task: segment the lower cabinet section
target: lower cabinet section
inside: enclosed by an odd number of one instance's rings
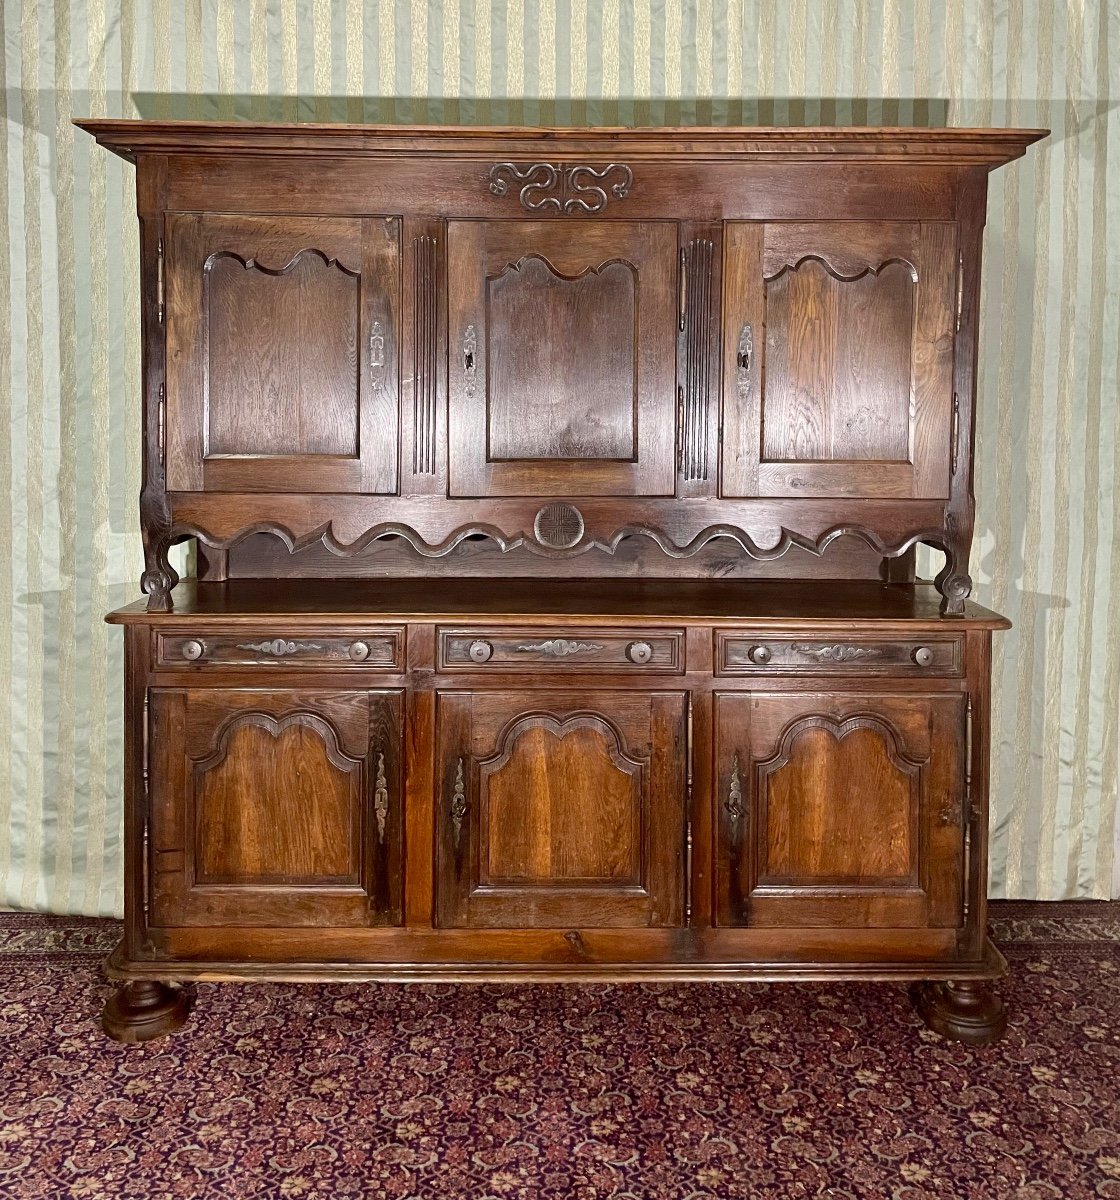
[[[401,921],[401,698],[398,692],[199,688],[156,688],[149,693],[151,830],[150,835],[151,924],[159,925],[297,926],[395,924]]]
[[[716,696],[718,806],[716,859],[717,923],[726,926],[847,927],[952,927],[962,924],[964,830],[966,825],[965,696],[866,691],[849,695],[830,693],[724,693]]]
[[[129,763],[127,933],[110,971],[135,982],[206,978],[453,980],[732,980],[849,978],[950,981],[920,991],[926,1019],[970,1031],[980,981],[1000,975],[1004,963],[984,934],[988,631],[953,627],[958,644],[939,675],[917,675],[918,664],[852,652],[887,645],[889,631],[864,630],[857,641],[782,632],[742,640],[772,651],[723,676],[716,629],[685,629],[668,669],[623,657],[539,671],[515,647],[539,645],[480,624],[457,626],[495,650],[443,669],[438,624],[404,627],[393,671],[314,657],[343,636],[327,626],[303,634],[306,658],[282,645],[279,664],[230,665],[219,652],[224,645],[273,648],[264,629],[177,628],[156,638],[130,629]],[[175,998],[152,989],[122,993],[106,1024],[130,1035]],[[166,647],[190,637],[214,655],[168,657]],[[568,618],[561,657],[576,660],[580,629]],[[906,646],[936,642],[926,629],[889,635]],[[998,1037],[999,1013],[986,1013],[981,1034]],[[344,636],[365,642],[368,630],[350,618]],[[795,641],[807,664],[778,652]]]
[[[681,925],[685,912],[686,808],[686,697],[679,692],[573,691],[445,692],[437,697],[437,924],[443,927],[573,927],[589,927]]]

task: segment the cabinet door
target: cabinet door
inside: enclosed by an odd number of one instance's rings
[[[962,920],[963,837],[966,791],[964,775],[965,713],[963,696],[872,693],[846,695],[834,693],[782,694],[742,693],[717,696],[718,787],[717,908],[719,924],[760,926],[907,927],[956,927]]]
[[[675,295],[677,228],[672,222],[453,221],[449,224],[450,436],[450,494],[460,496],[673,495],[675,482]]]
[[[685,808],[685,702],[681,693],[527,692],[513,693],[444,693],[438,697],[438,923],[443,926],[502,927],[570,927],[670,926],[682,923],[684,904]]]
[[[396,317],[399,299],[399,220],[228,216],[213,214],[172,214],[167,219],[166,258],[167,390],[166,434],[168,486],[171,491],[335,491],[392,492],[396,490],[398,401]]]
[[[331,926],[399,923],[401,918],[401,842],[400,699],[397,693],[192,688],[154,690],[150,693],[151,921],[156,925]]]
[[[723,492],[724,496],[942,498],[949,495],[953,417],[953,360],[959,277],[955,225],[949,223],[821,222],[817,223],[730,223],[725,230],[724,303],[724,403]]]

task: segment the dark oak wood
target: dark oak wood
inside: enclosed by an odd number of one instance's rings
[[[1006,1030],[1007,1016],[1004,1004],[984,982],[972,980],[927,981],[911,986],[911,997],[917,1011],[927,1026],[943,1036],[975,1046],[986,1046],[1000,1039]]]
[[[106,1002],[102,1015],[102,1025],[105,1032],[113,1040],[129,1043],[146,1042],[169,1034],[184,1025],[191,1008],[190,997],[182,988],[169,986],[156,980],[140,978],[132,980],[114,992]]]
[[[922,1019],[945,1035],[978,1044],[1002,1033],[1003,1011],[984,986],[1006,968],[985,930],[991,636],[1008,622],[968,600],[979,269],[987,174],[1043,135],[1035,130],[535,130],[132,122],[78,123],[137,166],[143,354],[142,590],[147,598],[109,615],[126,633],[125,938],[108,971],[126,984],[105,1008],[105,1031],[128,1041],[160,1036],[186,1018],[182,979],[708,980],[865,978],[916,981]],[[935,587],[914,583],[914,551],[923,542],[947,555]],[[179,584],[167,553],[188,538],[198,541],[199,578]]]

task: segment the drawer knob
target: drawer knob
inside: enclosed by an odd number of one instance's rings
[[[764,645],[752,646],[748,653],[748,656],[751,662],[757,665],[764,665],[770,662],[772,655],[770,648]]]
[[[651,661],[653,654],[653,650],[651,646],[648,642],[638,641],[630,644],[627,648],[626,653],[629,660],[636,664],[645,664]]]
[[[368,659],[370,654],[370,648],[369,644],[363,641],[353,641],[348,648],[348,655],[351,660],[358,662],[362,662]]]
[[[204,652],[203,644],[197,640],[189,640],[184,642],[181,648],[181,653],[184,659],[191,661],[195,661],[201,658]]]
[[[932,649],[927,646],[920,646],[915,648],[912,654],[913,661],[920,667],[927,667],[932,664],[934,657]]]
[[[490,660],[493,654],[493,646],[487,641],[481,639],[473,641],[470,645],[468,652],[469,657],[475,662],[480,663],[484,663]]]

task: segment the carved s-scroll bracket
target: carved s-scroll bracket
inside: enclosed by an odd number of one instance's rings
[[[624,164],[611,163],[601,168],[580,164],[559,164],[544,162],[529,164],[503,162],[494,164],[489,173],[489,187],[492,194],[502,196],[507,194],[511,183],[522,185],[518,193],[521,206],[528,211],[554,211],[565,214],[596,213],[606,208],[610,196],[620,201],[628,195],[633,184],[633,171]]]
[[[456,772],[450,805],[450,812],[454,842],[457,851],[460,846],[462,826],[468,810],[463,760],[460,756],[457,762]]]

